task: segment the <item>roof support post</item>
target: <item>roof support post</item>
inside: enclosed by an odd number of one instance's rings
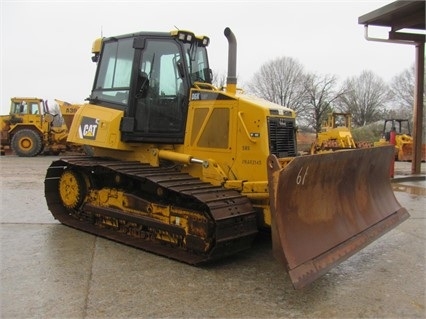
[[[415,46],[416,53],[415,70],[415,78],[413,114],[413,145],[412,174],[421,174],[421,168],[423,131],[424,103],[424,87],[425,83],[424,76],[425,40],[426,42],[425,13],[425,1],[409,0],[398,0],[357,18],[359,23],[365,26],[365,36],[367,40],[372,41],[406,44],[410,44]],[[388,35],[388,39],[378,38],[380,39],[368,37],[368,25],[392,28]],[[424,33],[409,32],[410,29],[420,31]]]
[[[413,120],[414,124],[413,133],[413,146],[414,148],[411,171],[412,174],[421,174],[422,146],[422,136],[423,116],[424,100],[423,102],[424,88],[424,68],[425,46],[425,42],[417,42],[415,46],[416,50],[415,67],[415,76],[414,99],[414,108],[413,112],[414,116]]]

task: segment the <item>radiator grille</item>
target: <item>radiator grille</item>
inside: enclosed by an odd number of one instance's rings
[[[268,120],[269,145],[270,153],[275,155],[279,158],[286,157],[296,156],[297,152],[296,134],[295,127],[295,123],[294,119],[290,119],[275,117],[269,117]]]

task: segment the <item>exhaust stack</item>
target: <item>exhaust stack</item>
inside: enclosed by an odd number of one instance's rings
[[[228,41],[228,67],[227,82],[227,86],[226,90],[227,92],[235,94],[236,92],[237,77],[236,75],[237,53],[237,43],[236,38],[234,34],[228,26],[224,31],[224,35],[225,35]]]

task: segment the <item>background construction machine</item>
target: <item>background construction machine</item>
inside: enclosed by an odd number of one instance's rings
[[[236,87],[236,38],[228,27],[225,34],[229,44],[227,85],[224,91],[213,86],[207,55],[208,37],[181,30],[166,32],[142,32],[96,40],[92,49],[97,70],[89,102],[77,111],[67,139],[72,142],[87,144],[94,148],[94,157],[69,157],[54,161],[46,172],[45,194],[48,207],[55,218],[66,225],[190,264],[200,264],[249,249],[258,232],[264,229],[271,231],[274,256],[285,265],[295,288],[302,288],[363,247],[410,216],[395,199],[387,172],[394,153],[391,146],[350,150],[297,157],[295,112],[290,109],[243,93]]]
[[[317,133],[316,141],[311,145],[311,149],[310,153],[315,154],[323,152],[328,152],[341,149],[352,149],[357,147],[351,133],[351,113],[343,113],[333,112],[328,114],[327,122],[326,120],[321,128],[321,132]]]
[[[411,135],[410,123],[408,119],[385,119],[382,134],[382,138],[378,142],[374,142],[376,146],[383,145],[389,145],[391,137],[391,131],[395,131],[395,160],[400,161],[412,161],[413,155],[413,139]],[[422,151],[421,160],[426,162],[426,144],[422,144]]]
[[[72,104],[56,99],[54,105],[47,105],[47,101],[40,98],[32,97],[15,97],[11,99],[11,106],[9,115],[4,115],[0,116],[1,127],[1,147],[2,155],[9,150],[13,151],[17,156],[30,157],[46,152],[53,154],[58,154],[66,150],[81,152],[82,146],[72,143],[67,143],[68,132],[75,114],[80,105],[76,104]]]
[[[326,120],[321,128],[321,132],[317,133],[315,141],[311,145],[310,154],[315,154],[340,150],[359,148],[368,148],[374,146],[374,143],[369,141],[355,141],[351,132],[352,118],[351,113],[345,113],[333,112],[328,114],[327,122]]]

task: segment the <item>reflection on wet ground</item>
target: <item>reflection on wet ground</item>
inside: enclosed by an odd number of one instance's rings
[[[426,251],[426,223],[425,204],[426,180],[414,180],[411,176],[392,181],[396,199],[410,213],[410,218],[339,265],[329,271],[306,289],[295,291],[284,268],[273,256],[270,234],[257,238],[251,249],[209,265],[194,267],[60,225],[48,210],[44,196],[44,179],[47,168],[56,157],[33,157],[1,156],[0,161],[0,261],[0,318],[198,318],[426,318]],[[404,173],[410,171],[410,163],[403,163],[406,167]]]
[[[405,184],[399,183],[392,183],[392,187],[395,192],[404,192],[409,194],[416,195],[426,196],[426,186],[423,182],[423,186]]]

